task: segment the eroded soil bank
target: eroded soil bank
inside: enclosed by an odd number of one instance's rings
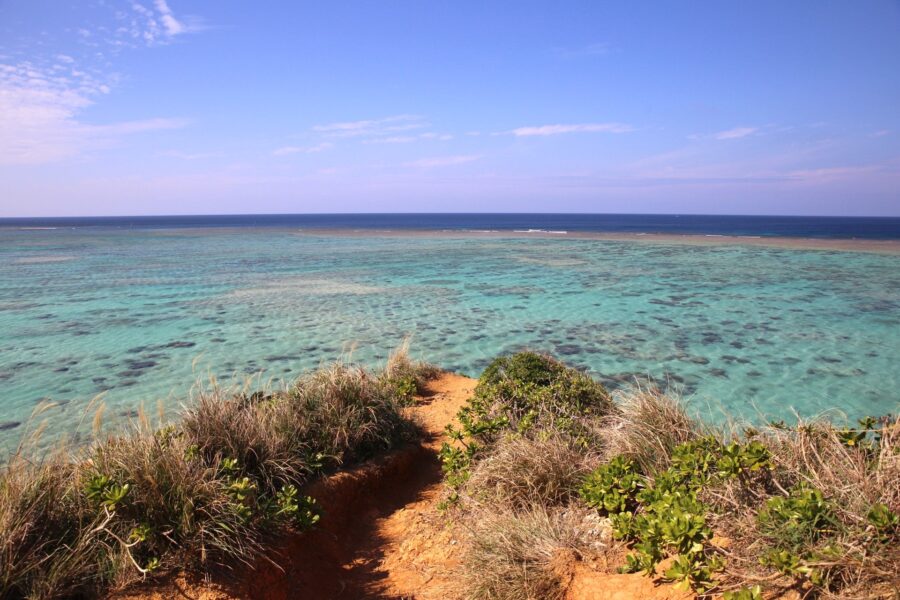
[[[454,586],[448,576],[456,559],[456,543],[443,515],[437,508],[441,491],[441,469],[437,453],[443,440],[443,430],[472,393],[476,380],[448,373],[429,383],[429,388],[410,411],[426,433],[419,444],[409,446],[377,460],[319,481],[308,491],[326,511],[315,530],[285,540],[254,565],[213,581],[196,581],[182,575],[112,596],[117,600],[167,600],[175,597],[203,600],[257,599],[261,600],[363,598],[444,598],[452,596]]]

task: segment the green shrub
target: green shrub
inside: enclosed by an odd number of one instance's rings
[[[708,589],[712,586],[711,573],[719,567],[717,561],[707,554],[706,544],[713,534],[705,519],[709,508],[698,500],[694,481],[682,479],[673,472],[667,472],[654,479],[653,483],[638,494],[638,510],[634,515],[629,511],[619,514],[614,520],[615,533],[620,538],[634,542],[633,553],[626,558],[625,570],[629,572],[643,571],[648,574],[652,574],[661,560],[672,553],[678,555],[677,562],[664,574],[667,578],[701,591]]]
[[[752,440],[746,444],[741,444],[737,442],[733,442],[722,448],[722,455],[717,462],[717,470],[725,477],[747,479],[752,473],[772,469],[771,453],[763,444],[756,440]]]
[[[791,550],[795,550],[816,541],[821,537],[835,534],[838,523],[830,503],[827,501],[821,491],[801,485],[792,489],[788,497],[777,496],[768,500],[758,515],[760,529],[774,539],[777,547]]]
[[[744,587],[738,590],[732,591],[727,591],[723,593],[722,600],[763,600],[762,589],[759,585],[757,585],[750,587]]]
[[[475,390],[474,402],[460,412],[460,419],[471,433],[489,439],[493,433],[507,428],[522,434],[537,426],[550,426],[566,430],[576,429],[578,419],[588,415],[607,414],[613,406],[608,393],[603,386],[586,375],[550,357],[530,352],[522,352],[511,356],[496,358],[483,373]]]
[[[636,472],[634,462],[625,457],[619,456],[614,458],[608,463],[598,468],[586,478],[579,492],[583,500],[590,506],[604,511],[609,514],[616,514],[626,511],[633,511],[636,507],[636,495],[645,485],[640,475]]]
[[[478,382],[487,385],[495,385],[511,381],[538,386],[548,386],[552,384],[563,375],[567,368],[564,364],[548,356],[528,351],[524,351],[513,355],[495,358],[485,369]]]
[[[859,428],[843,428],[838,430],[837,434],[842,443],[850,447],[855,447],[870,451],[880,442],[880,433],[881,429],[876,427],[879,423],[879,419],[869,416],[858,420]]]
[[[638,473],[635,462],[623,456],[617,456],[587,477],[581,487],[581,497],[588,504],[611,516],[616,537],[631,542],[633,552],[626,557],[625,571],[653,574],[661,559],[675,554],[672,566],[664,574],[665,578],[676,582],[679,586],[703,592],[715,586],[714,573],[722,568],[724,562],[707,546],[713,532],[707,521],[712,509],[698,498],[706,484],[719,480],[737,478],[747,482],[749,474],[771,467],[770,454],[759,442],[723,444],[712,436],[704,436],[676,446],[671,455],[669,468],[647,481]]]
[[[548,431],[561,431],[611,459],[587,472],[577,491],[582,502],[610,518],[614,536],[630,546],[624,570],[655,573],[664,559],[672,561],[662,577],[707,596],[724,589],[724,600],[760,600],[764,591],[777,594],[794,587],[823,600],[853,597],[892,598],[900,584],[896,565],[900,563],[900,462],[900,424],[895,417],[861,420],[858,428],[841,429],[826,421],[741,428],[743,437],[710,435],[714,430],[690,418],[681,404],[656,389],[639,387],[619,397],[618,406],[594,411],[568,420],[556,418],[551,403],[530,390],[551,390],[560,377],[556,362],[534,354],[514,360],[512,356],[492,364],[479,382],[479,392],[467,408],[464,427],[450,432],[455,443],[447,446],[448,481],[464,481],[463,519],[470,521],[482,512],[511,510],[483,489],[492,480],[469,477],[469,466],[476,473],[513,439],[540,439]],[[521,557],[512,562],[523,581],[532,573],[526,558]],[[558,496],[530,496],[531,505],[555,506]],[[488,578],[492,565],[473,562],[481,578]],[[544,461],[523,461],[522,471],[541,469]],[[531,412],[533,398],[541,398],[543,410]],[[492,532],[494,538],[504,540],[507,530]],[[517,480],[529,481],[528,473],[516,473]]]
[[[876,503],[867,514],[867,520],[874,528],[878,538],[884,540],[888,540],[900,533],[900,517],[885,505],[881,503]]]
[[[448,426],[447,433],[452,442],[444,444],[440,453],[447,482],[454,488],[468,480],[468,471],[472,464],[503,435],[529,435],[535,431],[558,431],[571,435],[585,444],[583,421],[589,417],[607,414],[613,407],[608,393],[603,386],[586,375],[550,357],[530,352],[522,352],[511,356],[497,358],[487,367],[479,380],[473,396],[457,415],[460,424],[459,428]]]

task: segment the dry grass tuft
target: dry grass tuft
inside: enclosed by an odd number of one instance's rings
[[[508,437],[500,441],[488,456],[475,465],[463,491],[464,501],[503,505],[511,509],[520,509],[537,504],[548,507],[566,504],[575,496],[584,477],[600,464],[600,455],[577,443],[575,438],[565,433],[548,431],[536,438],[528,437]]]
[[[71,582],[78,586],[86,577],[82,564],[95,558],[92,541],[79,533],[84,525],[79,507],[70,501],[75,475],[69,464],[53,459],[37,466],[14,456],[0,479],[0,597],[25,595],[25,586],[33,597],[44,597],[64,583]],[[60,553],[56,545],[65,547],[65,553]]]
[[[586,534],[582,523],[588,515],[586,510],[551,508],[536,504],[516,511],[486,507],[469,512],[465,521],[469,528],[462,574],[466,597],[476,600],[556,600],[565,597],[566,571],[573,559],[590,550],[591,540]]]
[[[146,576],[151,571],[185,567],[204,570],[252,559],[262,550],[266,538],[291,529],[303,529],[315,522],[315,508],[297,490],[316,476],[392,448],[415,434],[414,425],[400,414],[410,392],[407,378],[424,381],[434,370],[409,360],[403,347],[379,373],[341,362],[322,368],[281,389],[250,394],[213,387],[202,392],[177,423],[155,429],[144,416],[127,433],[102,439],[65,457],[58,453],[44,463],[32,464],[23,448],[0,472],[0,598],[47,599],[65,597],[93,597]]]
[[[676,398],[649,384],[632,386],[616,395],[617,410],[601,423],[597,435],[606,442],[606,452],[609,457],[624,455],[636,462],[644,473],[656,473],[669,467],[669,457],[677,446],[703,435],[706,429],[702,424],[687,415],[684,405]]]
[[[878,444],[848,445],[840,429],[825,421],[802,423],[789,429],[768,427],[753,437],[770,449],[773,465],[771,488],[742,489],[735,481],[710,489],[709,498],[714,507],[714,522],[716,529],[734,541],[723,579],[734,585],[759,582],[776,588],[793,586],[797,583],[787,576],[773,581],[772,570],[759,565],[771,547],[793,547],[793,554],[810,557],[809,563],[825,577],[827,584],[816,590],[821,598],[890,598],[900,587],[900,548],[897,529],[886,537],[878,533],[868,516],[875,505],[883,505],[896,515],[900,513],[900,418],[882,419]],[[785,533],[760,527],[758,515],[769,499],[787,496],[790,490],[799,488],[821,490],[833,520],[818,539],[795,540]]]
[[[804,597],[831,599],[895,598],[900,585],[900,419],[863,420],[857,429],[844,429],[824,420],[756,429],[731,426],[726,433],[689,417],[680,401],[656,388],[637,386],[617,395],[613,409],[581,418],[578,434],[559,429],[550,418],[524,430],[506,430],[470,452],[463,478],[448,468],[448,484],[459,493],[454,515],[471,533],[471,543],[465,547],[465,577],[471,598],[558,598],[563,596],[563,580],[553,560],[564,552],[587,558],[600,547],[589,544],[576,522],[561,517],[585,509],[585,500],[598,507],[593,516],[610,515],[612,528],[630,545],[641,569],[645,558],[655,564],[686,546],[692,552],[669,575],[711,595],[758,584],[767,598],[792,590]],[[517,398],[487,387],[473,401],[473,411],[484,405],[501,416]],[[603,469],[582,499],[577,494],[587,473],[618,456],[626,459]],[[554,401],[539,388],[559,383],[529,383],[533,403]],[[459,460],[461,452],[452,450],[447,458]],[[545,406],[529,406],[539,415]],[[688,518],[697,526],[683,527]],[[513,377],[512,386],[524,385]]]
[[[389,356],[382,372],[382,377],[388,381],[412,380],[415,384],[417,391],[422,392],[426,383],[438,377],[443,371],[438,367],[429,363],[412,360],[409,355],[410,338],[406,338]]]

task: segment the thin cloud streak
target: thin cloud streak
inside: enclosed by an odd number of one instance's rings
[[[411,143],[417,141],[422,138],[415,136],[391,136],[391,137],[363,140],[362,144],[398,144]]]
[[[595,42],[579,48],[555,48],[553,51],[555,55],[561,58],[568,59],[596,56],[604,56],[609,54],[612,50],[611,44],[607,42]]]
[[[272,151],[272,156],[282,156],[303,153],[309,154],[321,152],[333,147],[335,145],[328,142],[324,142],[313,146],[304,147],[296,146],[287,146],[278,148]]]
[[[174,158],[190,161],[197,160],[224,157],[224,152],[208,152],[190,153],[177,150],[171,150],[159,153],[159,156]]]
[[[426,132],[418,135],[396,136],[392,136],[381,138],[367,139],[362,141],[363,144],[399,144],[410,143],[422,140],[448,141],[455,137],[449,134],[439,134],[432,132]]]
[[[538,136],[545,136],[575,133],[626,133],[634,130],[630,125],[619,123],[588,123],[586,124],[561,124],[519,127],[506,133],[519,137]]]
[[[735,128],[713,134],[713,138],[717,140],[726,140],[743,138],[756,133],[759,129],[756,127],[737,127]]]
[[[458,156],[449,156],[425,158],[403,164],[407,167],[420,168],[429,168],[451,166],[463,164],[479,160],[482,157],[478,155],[462,155]]]
[[[356,137],[367,136],[371,137],[386,136],[399,132],[420,129],[429,125],[422,117],[414,115],[397,115],[384,118],[334,123],[312,126],[312,131],[331,137]]]

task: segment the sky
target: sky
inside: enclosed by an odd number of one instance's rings
[[[0,0],[0,217],[183,214],[383,212],[529,212],[900,215],[900,0],[692,1],[477,1],[257,2],[214,0]]]

